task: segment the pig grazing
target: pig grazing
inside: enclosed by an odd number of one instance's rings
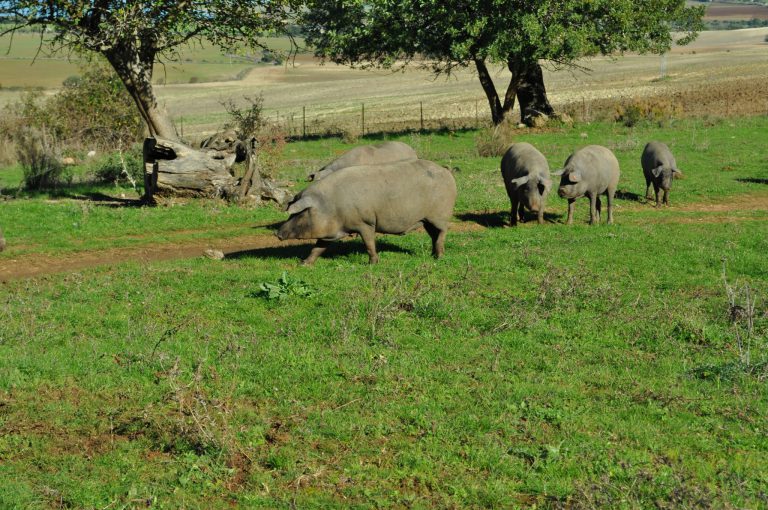
[[[655,193],[656,207],[660,207],[659,190],[663,190],[663,204],[669,206],[669,192],[671,188],[673,178],[677,175],[682,175],[682,173],[677,167],[675,159],[667,145],[661,142],[655,141],[651,141],[644,148],[641,158],[641,163],[646,182],[646,199],[650,200],[649,191],[652,183]]]
[[[587,196],[590,200],[590,224],[600,223],[601,204],[599,195],[605,193],[607,197],[608,224],[613,223],[612,211],[614,196],[618,184],[620,173],[618,160],[610,150],[604,147],[596,145],[590,145],[578,150],[569,156],[565,163],[564,169],[551,175],[561,175],[561,181],[558,191],[559,196],[568,199],[568,209],[567,224],[572,225],[575,200],[580,197]]]
[[[544,210],[547,196],[551,188],[552,182],[549,175],[549,166],[544,156],[529,143],[515,143],[510,146],[504,155],[501,162],[501,172],[511,204],[511,226],[517,226],[518,214],[520,221],[524,221],[524,208],[538,212],[538,224],[544,224]]]
[[[309,266],[326,250],[330,242],[357,232],[363,238],[371,264],[379,262],[375,242],[375,233],[402,234],[423,225],[432,239],[434,257],[440,257],[444,252],[444,241],[456,198],[455,181],[450,171],[430,161],[418,160],[381,165],[369,165],[343,168],[310,185],[290,204],[287,211],[292,216],[278,229],[278,239],[319,239],[304,264]]]
[[[413,161],[419,158],[416,153],[408,144],[400,142],[393,141],[374,145],[359,146],[350,150],[332,162],[308,176],[308,181],[314,181],[319,180],[342,168],[353,166],[386,164],[401,161]]]

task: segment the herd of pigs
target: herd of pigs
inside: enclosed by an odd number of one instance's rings
[[[444,252],[444,243],[458,191],[451,171],[433,162],[420,159],[411,147],[401,142],[386,142],[378,145],[368,145],[354,148],[308,177],[312,184],[296,196],[288,206],[289,219],[282,224],[277,234],[280,239],[318,239],[304,263],[310,266],[325,251],[331,242],[355,233],[359,234],[365,243],[370,263],[378,262],[375,240],[375,233],[403,234],[423,225],[432,240],[434,256],[439,258]],[[590,224],[599,223],[601,211],[601,194],[607,197],[607,223],[613,222],[613,202],[620,175],[619,162],[610,150],[596,144],[579,149],[568,157],[562,170],[551,173],[546,158],[529,143],[514,143],[508,148],[501,161],[501,172],[511,203],[511,222],[513,226],[524,219],[524,209],[538,212],[538,222],[542,223],[547,196],[552,186],[551,177],[561,177],[557,195],[568,200],[567,224],[573,223],[575,199],[585,196],[590,199]],[[652,183],[655,193],[656,205],[660,206],[659,191],[663,191],[663,203],[667,205],[673,177],[680,172],[668,147],[664,143],[653,141],[646,145],[640,160],[646,180],[646,198]],[[0,229],[0,252],[5,248],[5,240]]]
[[[370,263],[378,263],[375,239],[375,233],[402,234],[423,226],[432,239],[433,255],[437,258],[443,255],[445,238],[457,195],[456,184],[451,171],[433,162],[420,159],[411,147],[401,142],[387,142],[377,145],[368,145],[354,148],[308,177],[312,183],[289,203],[287,210],[290,216],[277,233],[279,239],[318,239],[304,263],[310,266],[326,250],[331,242],[355,233],[360,235],[367,249]],[[572,224],[575,200],[586,195],[590,202],[590,224],[600,223],[601,195],[607,195],[607,223],[613,223],[613,203],[620,176],[619,161],[609,149],[598,145],[590,145],[576,151],[568,157],[562,170],[550,172],[546,157],[529,143],[514,143],[509,146],[501,161],[501,172],[511,203],[511,225],[524,220],[525,209],[537,212],[539,224],[543,222],[546,199],[552,186],[551,177],[561,177],[557,195],[568,200],[567,224]],[[669,194],[674,176],[681,173],[668,146],[662,142],[652,141],[645,146],[640,160],[646,182],[646,198],[653,184],[657,208],[662,203],[669,206]],[[664,195],[660,203],[660,190]]]

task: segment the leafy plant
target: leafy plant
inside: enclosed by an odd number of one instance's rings
[[[265,282],[261,283],[259,290],[255,295],[269,300],[283,300],[292,295],[303,297],[310,297],[316,292],[312,286],[301,280],[290,278],[286,272],[283,272],[281,276],[276,283]]]

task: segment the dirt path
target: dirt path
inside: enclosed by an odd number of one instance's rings
[[[205,251],[210,249],[222,251],[225,256],[234,256],[240,253],[254,252],[271,249],[283,249],[304,245],[308,248],[313,242],[304,240],[280,241],[272,234],[258,234],[225,239],[168,243],[113,249],[81,251],[54,256],[31,253],[8,259],[0,260],[0,283],[52,274],[77,271],[93,267],[111,265],[131,261],[148,262],[205,256]],[[681,212],[692,212],[703,213],[700,217],[693,219],[688,216],[660,216],[657,223],[715,223],[744,221],[750,217],[739,216],[739,212],[768,211],[768,195],[762,194],[731,197],[727,202],[688,204],[674,209]],[[508,219],[508,211],[503,210],[467,212],[457,214],[459,221],[452,223],[450,230],[454,232],[464,232],[481,231],[487,228],[502,226]],[[626,210],[638,210],[649,206],[643,204],[633,204]]]

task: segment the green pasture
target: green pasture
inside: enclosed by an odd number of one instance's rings
[[[448,235],[445,258],[433,261],[426,233],[379,237],[381,263],[370,267],[360,240],[345,241],[310,269],[299,265],[310,244],[247,250],[218,261],[199,258],[161,262],[138,261],[0,284],[0,508],[760,508],[768,506],[768,300],[768,212],[747,205],[768,198],[768,154],[763,143],[768,117],[678,121],[667,127],[595,124],[514,135],[537,146],[556,169],[575,148],[594,142],[613,148],[623,168],[614,226],[587,226],[588,203],[578,201],[576,226],[562,225],[566,201],[551,196],[546,224],[504,228],[509,206],[495,158],[477,157],[475,132],[409,134],[393,137],[411,143],[421,156],[454,168],[459,192],[455,230]],[[85,169],[77,172],[80,181],[55,193],[31,194],[18,190],[19,169],[0,170],[0,221],[9,244],[0,264],[15,257],[51,258],[90,250],[268,233],[286,215],[277,208],[250,209],[217,201],[196,201],[158,207],[115,207],[104,195],[135,197],[131,189],[89,185]],[[686,176],[674,183],[670,208],[657,210],[645,201],[639,152],[650,138],[668,142]],[[302,188],[304,175],[352,145],[327,139],[288,144],[280,177]],[[729,308],[723,271],[730,285],[748,286],[757,303],[751,335]],[[749,344],[749,360],[738,346],[737,335]]]

